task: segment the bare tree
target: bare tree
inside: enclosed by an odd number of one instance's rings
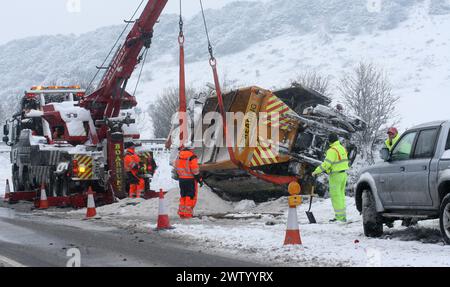
[[[139,131],[144,131],[149,129],[149,115],[148,111],[142,110],[141,108],[137,107],[134,109],[135,113],[136,126]]]
[[[354,69],[353,73],[344,75],[340,83],[339,90],[343,99],[345,100],[352,113],[364,120],[367,124],[367,129],[361,132],[356,135],[359,149],[362,157],[369,161],[369,163],[374,163],[374,158],[373,150],[375,144],[385,137],[385,131],[388,126],[398,122],[398,117],[396,113],[396,105],[399,100],[398,96],[393,95],[391,85],[385,72],[372,64],[362,62]]]
[[[179,109],[179,89],[174,87],[170,87],[172,88],[167,88],[154,104],[151,104],[148,109],[148,112],[153,122],[154,136],[158,138],[166,138],[170,132],[171,126],[171,121],[172,117]],[[192,88],[187,88],[186,91],[187,102],[195,94],[195,90]]]
[[[297,77],[293,82],[293,84],[298,84],[306,88],[308,88],[320,93],[321,94],[326,96],[330,96],[329,88],[330,84],[330,76],[325,76],[321,74],[316,71],[307,71],[297,76]]]

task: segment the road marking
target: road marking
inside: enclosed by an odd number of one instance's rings
[[[13,267],[26,267],[26,266],[21,264],[21,263],[18,262],[8,258],[0,255],[0,263],[4,263],[8,266]]]

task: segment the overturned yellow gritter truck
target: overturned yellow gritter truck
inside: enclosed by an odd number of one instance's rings
[[[213,92],[208,95],[198,95],[189,102],[188,110],[190,131],[189,138],[199,159],[201,172],[205,182],[214,192],[229,200],[251,199],[260,202],[284,195],[287,191],[287,184],[278,184],[260,178],[254,174],[273,178],[294,177],[302,184],[302,193],[309,193],[313,182],[311,175],[313,169],[323,161],[328,144],[328,135],[333,132],[339,135],[348,150],[350,162],[354,161],[357,151],[352,139],[354,133],[365,129],[366,124],[361,119],[345,115],[342,110],[329,107],[331,101],[328,97],[295,83],[291,87],[273,92],[257,87],[243,88],[223,94],[224,105],[227,116],[227,139],[224,139],[220,116],[216,113],[219,111],[217,96]],[[171,163],[175,160],[178,150],[177,140],[178,136],[178,117],[174,115],[171,137],[173,143]],[[316,182],[316,193],[323,194],[326,188]],[[227,140],[235,160],[230,157],[230,151],[225,144]]]

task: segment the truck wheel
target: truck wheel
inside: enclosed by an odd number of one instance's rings
[[[440,227],[443,238],[446,244],[450,245],[450,194],[446,195],[448,196],[445,196],[441,204],[440,211]]]
[[[363,224],[364,232],[365,236],[370,237],[378,237],[382,236],[383,232],[383,221],[382,217],[376,210],[376,203],[372,193],[370,190],[364,190],[362,196],[362,207]]]

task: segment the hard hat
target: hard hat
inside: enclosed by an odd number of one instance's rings
[[[330,133],[328,137],[329,143],[333,143],[339,140],[338,136],[336,136],[338,135],[334,133]]]
[[[394,127],[391,127],[391,129],[390,127],[387,133],[387,134],[391,134],[396,135],[398,134],[398,130]]]
[[[127,142],[124,144],[124,148],[126,149],[135,148],[135,146],[134,142]]]
[[[340,112],[344,111],[344,108],[342,104],[338,103],[336,106],[336,110],[340,111]]]

